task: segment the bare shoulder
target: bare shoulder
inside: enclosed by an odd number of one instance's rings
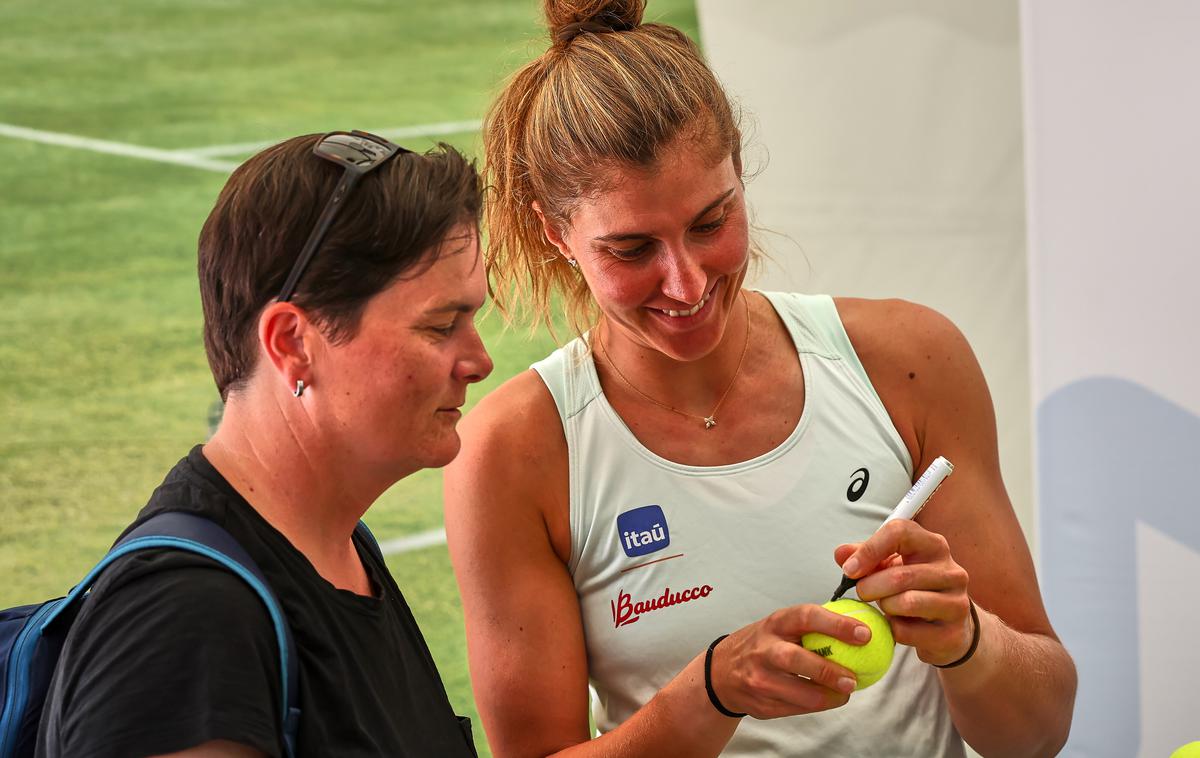
[[[893,364],[900,368],[916,369],[920,363],[951,360],[963,352],[970,353],[970,348],[963,334],[951,320],[933,308],[900,299],[837,298],[835,302],[846,332],[864,364],[869,361],[882,367]]]
[[[460,545],[479,547],[478,541],[505,534],[523,542],[548,542],[564,563],[570,551],[568,499],[569,493],[567,447],[563,428],[553,397],[536,372],[530,370],[517,375],[483,397],[458,425],[462,446],[458,456],[444,471],[444,504],[448,536],[460,536]]]
[[[482,398],[458,425],[463,444],[462,451],[452,466],[457,466],[461,462],[480,464],[479,456],[484,456],[490,461],[510,461],[515,457],[526,459],[565,450],[565,440],[555,402],[548,389],[536,372],[531,369],[516,375]]]
[[[932,308],[900,299],[877,300],[854,298],[837,298],[835,302],[847,334],[867,374],[916,462],[923,460],[922,442],[927,441],[930,425],[943,421],[961,421],[967,408],[976,416],[990,416],[991,398],[978,362],[965,336],[949,318]],[[987,426],[994,428],[994,420]]]

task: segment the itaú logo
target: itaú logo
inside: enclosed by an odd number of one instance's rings
[[[669,587],[665,588],[661,595],[649,600],[634,601],[629,593],[619,590],[618,598],[610,603],[615,627],[619,627],[637,622],[642,615],[676,605],[708,597],[714,589],[711,585],[706,584],[673,593]]]
[[[658,504],[636,507],[617,516],[617,527],[618,537],[623,550],[628,557],[637,557],[661,550],[668,546],[671,541],[666,519],[662,509]]]

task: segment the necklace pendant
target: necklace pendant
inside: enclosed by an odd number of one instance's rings
[[[705,429],[711,429],[717,425],[715,414],[713,416],[705,417],[704,420]]]

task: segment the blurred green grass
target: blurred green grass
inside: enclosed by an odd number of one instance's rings
[[[195,237],[226,177],[221,173],[0,137],[0,430],[0,608],[61,594],[97,560],[172,465],[208,433],[208,416],[217,396],[204,358],[195,270]],[[113,3],[64,0],[51,5],[19,0],[0,4],[0,123],[163,149],[277,140],[297,134],[349,128],[380,129],[479,119],[503,77],[545,48],[538,3],[447,0],[316,2],[205,0],[123,0]],[[474,717],[458,596],[444,546],[389,557],[390,564],[421,625],[457,710]],[[371,510],[367,519],[383,541],[441,526],[441,473],[425,470],[395,485]],[[474,387],[468,403],[547,353],[554,343],[545,332],[527,340],[524,328],[505,332],[496,313],[480,325],[497,367],[487,382]],[[693,0],[650,0],[646,18],[673,23],[697,37]],[[480,149],[476,133],[439,137],[476,156]],[[423,150],[434,138],[403,139],[409,148]],[[477,717],[476,740],[487,755]]]

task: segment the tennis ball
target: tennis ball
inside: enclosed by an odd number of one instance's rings
[[[1178,748],[1171,754],[1170,758],[1200,758],[1200,741],[1196,741],[1184,745]]]
[[[871,630],[871,640],[864,645],[853,645],[821,633],[811,633],[803,635],[800,642],[804,648],[829,659],[851,670],[856,674],[857,682],[856,690],[861,690],[880,680],[886,673],[892,661],[895,644],[888,621],[884,615],[874,607],[858,600],[844,598],[822,605],[827,609],[853,618],[866,624]]]

